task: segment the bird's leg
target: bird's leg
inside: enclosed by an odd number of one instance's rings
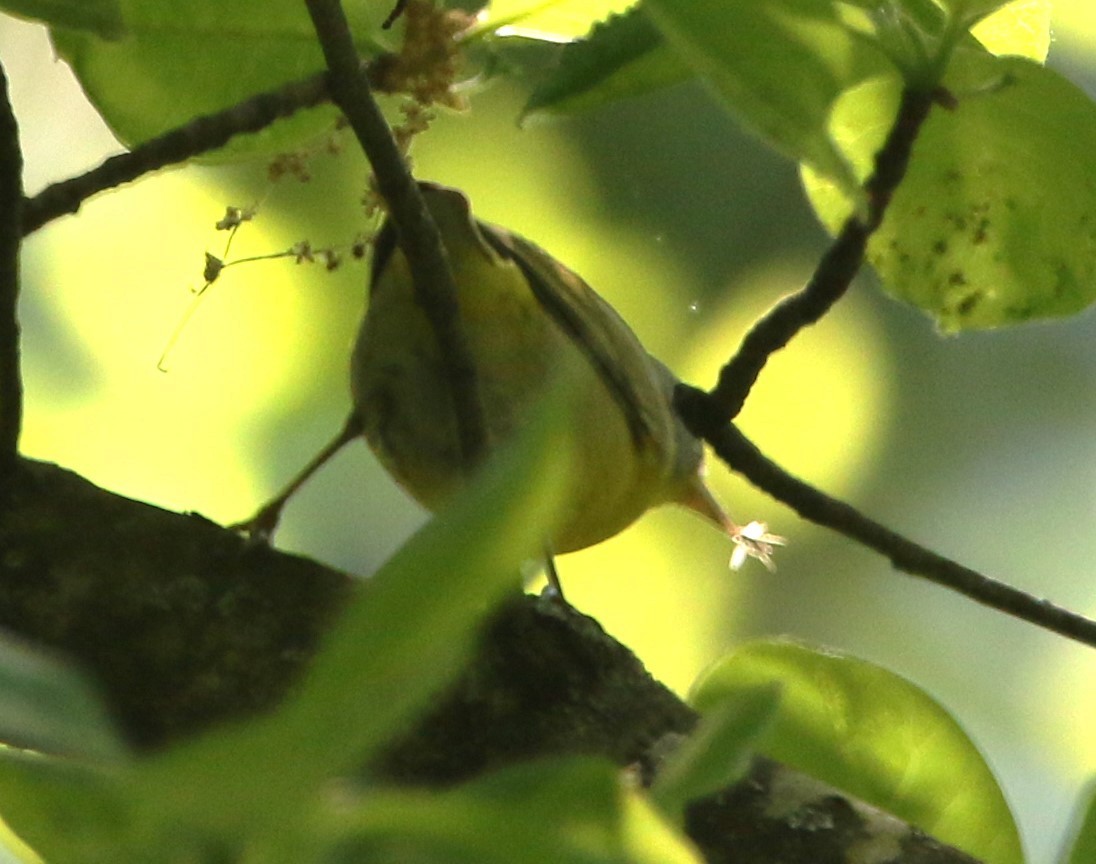
[[[545,549],[545,574],[547,578],[548,584],[546,591],[561,603],[566,604],[567,602],[564,596],[561,583],[554,562],[554,558],[550,546]]]
[[[310,460],[308,464],[291,479],[280,492],[271,499],[249,519],[227,526],[232,530],[242,532],[257,540],[269,541],[277,527],[283,509],[289,498],[321,467],[344,446],[362,433],[362,423],[357,413],[350,414],[340,431]]]

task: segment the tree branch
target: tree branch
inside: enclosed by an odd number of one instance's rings
[[[114,495],[57,466],[24,459],[0,504],[0,627],[75,659],[99,685],[127,740],[144,750],[163,748],[222,723],[271,711],[305,673],[327,627],[356,591],[370,585],[303,558],[256,545],[196,515],[181,515]],[[456,683],[432,701],[428,714],[406,730],[368,770],[370,778],[441,788],[518,761],[570,754],[599,755],[652,779],[666,755],[696,725],[696,713],[647,673],[638,659],[590,618],[551,599],[516,596],[485,621],[478,650]],[[972,859],[832,787],[765,758],[757,758],[745,779],[689,807],[685,828],[708,862],[811,864],[845,859],[844,853],[878,840],[920,864],[974,864]]]
[[[486,429],[472,354],[460,322],[456,287],[439,231],[427,209],[418,188],[407,167],[360,66],[347,21],[338,0],[306,0],[329,70],[329,85],[332,98],[345,115],[374,169],[378,188],[386,202],[402,249],[410,266],[416,298],[430,322],[438,342],[456,418],[464,470],[471,471],[486,452]]]
[[[271,709],[299,676],[327,627],[350,595],[352,578],[302,558],[276,552],[196,515],[175,514],[107,492],[56,465],[21,459],[19,471],[0,490],[0,628],[72,657],[95,678],[126,741],[140,749],[158,748],[221,722]]]
[[[19,289],[19,262],[21,239],[20,225],[23,196],[22,179],[23,164],[17,124],[9,97],[6,74],[0,66],[0,480],[15,471],[19,435],[21,430],[23,401],[20,356],[20,332],[17,309]]]
[[[705,440],[730,467],[810,521],[831,528],[888,557],[897,569],[929,580],[960,593],[980,603],[1092,647],[1096,647],[1096,622],[978,573],[913,542],[866,517],[850,505],[833,498],[793,476],[763,455],[730,421],[737,415],[769,356],[786,345],[800,329],[816,322],[845,292],[862,263],[869,238],[883,220],[886,208],[906,172],[914,141],[934,102],[952,108],[952,101],[945,92],[906,90],[903,94],[897,117],[884,145],[876,156],[874,173],[865,186],[869,210],[864,220],[850,216],[805,288],[775,306],[749,331],[735,357],[721,370],[717,386],[710,393],[679,383],[673,401],[689,429]]]
[[[319,73],[257,95],[221,111],[202,116],[139,145],[128,152],[111,157],[87,173],[50,185],[24,204],[22,234],[27,236],[59,216],[77,212],[82,204],[93,195],[135,180],[146,174],[187,160],[221,147],[237,135],[259,131],[299,110],[320,104],[328,98],[326,75]]]
[[[789,506],[804,518],[832,529],[887,557],[898,570],[918,576],[967,596],[979,603],[1091,647],[1096,647],[1096,622],[981,574],[915,543],[867,517],[848,504],[833,498],[789,473],[764,455],[732,424],[706,437],[715,451],[730,467],[777,500]]]
[[[733,358],[721,369],[716,387],[703,398],[692,398],[687,392],[681,395],[678,407],[687,421],[697,429],[714,430],[727,424],[737,416],[769,357],[782,348],[801,330],[815,323],[843,296],[862,265],[868,240],[881,223],[887,206],[906,171],[913,144],[922,125],[939,94],[906,89],[903,94],[895,122],[883,147],[876,156],[873,174],[866,184],[867,212],[864,218],[854,213],[847,220],[805,287],[777,304],[751,328]]]

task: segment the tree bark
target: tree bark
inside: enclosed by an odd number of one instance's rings
[[[40,646],[59,651],[83,667],[97,681],[124,736],[138,750],[160,749],[220,722],[271,710],[304,673],[323,633],[355,590],[368,590],[368,584],[304,558],[256,545],[196,514],[178,514],[114,495],[53,464],[24,460],[0,492],[0,626]],[[597,753],[652,779],[665,755],[696,725],[695,712],[649,675],[631,651],[606,635],[596,621],[549,597],[519,596],[501,606],[485,624],[478,653],[455,685],[367,771],[395,782],[431,786],[450,785],[506,763],[548,755]],[[709,862],[812,864],[850,860],[928,864],[970,864],[975,860],[926,836],[902,822],[790,768],[758,756],[743,781],[689,806],[686,829]]]

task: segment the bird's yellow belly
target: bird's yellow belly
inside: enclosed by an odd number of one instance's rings
[[[504,444],[524,426],[557,375],[567,370],[575,382],[576,452],[568,510],[554,536],[546,539],[555,553],[568,552],[598,543],[623,529],[657,501],[659,467],[654,455],[637,446],[621,411],[598,374],[575,345],[537,305],[532,295],[515,291],[510,283],[496,286],[489,280],[471,281],[458,272],[458,284],[477,284],[475,298],[461,297],[461,321],[477,367],[479,389],[491,447]],[[431,327],[408,291],[377,290],[355,346],[352,367],[352,388],[368,444],[386,468],[415,499],[432,511],[442,505],[461,483],[460,451],[451,398]]]

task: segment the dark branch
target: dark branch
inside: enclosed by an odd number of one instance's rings
[[[6,75],[0,66],[0,478],[14,472],[22,418],[22,385],[20,363],[20,334],[17,315],[17,305],[19,289],[19,259],[21,240],[21,209],[23,200],[22,177],[23,166],[17,124],[9,97]]]
[[[410,265],[416,297],[437,337],[455,413],[464,468],[469,472],[486,452],[486,429],[479,397],[476,372],[467,340],[459,321],[456,288],[439,231],[431,217],[361,69],[347,21],[338,0],[306,0],[329,70],[329,85],[332,99],[344,113],[374,169],[378,189],[386,202],[402,248]]]
[[[393,8],[381,25],[382,29],[389,30],[402,14],[406,8],[408,0],[397,0]]]
[[[144,751],[161,749],[230,721],[238,721],[273,710],[307,671],[329,625],[355,593],[370,586],[310,561],[246,541],[196,515],[181,515],[113,495],[54,465],[25,461],[0,499],[0,607],[0,627],[75,659],[96,681],[127,740]],[[695,713],[649,674],[635,656],[591,619],[550,599],[516,596],[485,620],[478,650],[456,682],[433,700],[426,716],[405,728],[370,771],[374,780],[443,788],[508,764],[568,754],[601,755],[650,779],[696,721]],[[875,838],[902,849],[901,860],[929,864],[975,864],[971,859],[839,791],[765,758],[756,758],[743,781],[689,806],[686,829],[707,862],[812,864],[840,860]]]
[[[769,357],[782,348],[801,330],[815,323],[844,295],[863,262],[868,240],[882,221],[887,205],[905,173],[914,141],[937,96],[933,93],[905,90],[895,122],[883,147],[876,156],[873,174],[865,186],[867,213],[863,218],[857,214],[851,215],[820,262],[814,274],[803,289],[781,301],[752,327],[733,358],[721,371],[717,385],[701,406],[689,410],[702,411],[708,416],[703,426],[714,429],[727,424],[737,416]]]
[[[851,506],[826,494],[790,474],[765,456],[732,424],[707,437],[716,453],[733,469],[770,495],[793,509],[804,518],[832,529],[887,557],[897,569],[951,589],[987,606],[1089,646],[1096,647],[1096,622],[990,578],[915,543],[867,517]]]
[[[916,136],[934,102],[951,107],[944,93],[906,90],[895,123],[875,161],[875,171],[865,187],[869,210],[864,221],[851,216],[824,257],[806,288],[774,307],[748,334],[735,357],[721,370],[719,383],[711,393],[681,384],[675,390],[675,404],[691,431],[708,441],[720,457],[734,470],[807,519],[830,528],[886,556],[899,569],[957,591],[982,604],[1096,648],[1096,622],[990,578],[931,551],[869,519],[854,508],[797,479],[766,457],[729,422],[736,416],[769,356],[786,344],[802,328],[817,321],[843,294],[861,266],[869,237],[881,223],[890,200],[904,176]]]
[[[259,131],[299,110],[320,104],[328,98],[325,75],[320,73],[259,94],[219,112],[198,117],[183,125],[139,145],[129,152],[108,158],[99,166],[86,173],[52,185],[24,203],[22,234],[28,235],[54,219],[78,211],[83,202],[95,194],[135,180],[146,174],[217,149],[237,135]]]

